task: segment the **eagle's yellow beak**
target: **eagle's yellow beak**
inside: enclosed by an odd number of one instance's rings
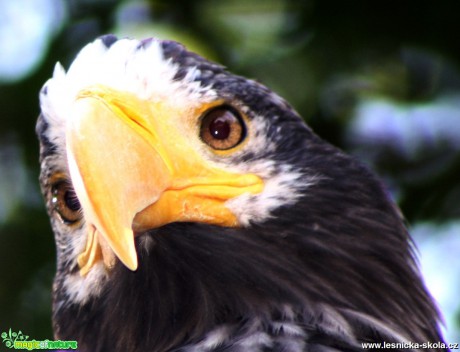
[[[115,91],[106,87],[97,86],[80,91],[66,129],[67,152],[71,178],[83,209],[89,231],[86,249],[78,258],[81,274],[85,275],[98,260],[103,259],[107,266],[113,265],[115,259],[114,254],[131,270],[137,270],[138,262],[134,242],[134,232],[158,227],[171,222],[191,221],[228,226],[238,226],[238,220],[225,205],[225,201],[245,193],[257,194],[263,190],[263,180],[252,174],[242,175],[228,172],[210,165],[190,143],[189,139],[183,133],[184,124],[179,121],[188,121],[198,129],[198,119],[204,107],[182,111],[161,103],[142,100],[129,93]]]

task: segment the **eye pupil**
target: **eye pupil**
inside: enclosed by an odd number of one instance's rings
[[[221,106],[210,110],[205,113],[201,120],[201,127],[200,136],[203,142],[204,142],[214,150],[229,150],[240,144],[245,137],[246,130],[243,120],[236,110],[230,107],[225,106]]]
[[[80,210],[81,206],[79,201],[74,191],[72,190],[67,190],[64,195],[63,198],[65,204],[69,210],[76,212]]]
[[[219,117],[215,119],[210,123],[209,127],[209,131],[213,138],[220,140],[223,140],[228,138],[230,134],[231,126],[230,128],[230,123],[226,117],[225,118],[226,114],[224,117]]]

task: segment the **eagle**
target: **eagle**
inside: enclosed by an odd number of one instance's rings
[[[40,142],[40,182],[55,237],[58,264],[53,285],[53,328],[56,340],[77,340],[79,351],[231,351],[359,351],[370,348],[377,350],[390,346],[397,350],[447,350],[440,328],[441,318],[418,269],[414,246],[400,212],[379,180],[361,163],[317,136],[286,101],[260,83],[228,72],[224,67],[187,50],[181,43],[153,38],[141,40],[105,35],[84,46],[66,71],[58,62],[53,74],[40,91],[41,112],[35,129]]]

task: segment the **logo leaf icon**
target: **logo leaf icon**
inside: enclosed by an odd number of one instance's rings
[[[28,336],[26,336],[20,331],[17,333],[13,331],[12,331],[10,327],[7,334],[7,332],[2,332],[1,336],[6,347],[11,348],[13,348],[15,340],[22,340],[22,341],[28,338]]]

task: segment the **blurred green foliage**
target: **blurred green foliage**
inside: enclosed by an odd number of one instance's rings
[[[38,143],[33,129],[39,112],[38,93],[42,85],[51,76],[56,60],[67,67],[81,47],[101,34],[112,32],[122,36],[156,36],[180,41],[205,56],[226,65],[231,71],[261,81],[289,101],[321,137],[359,157],[383,177],[410,223],[427,222],[438,224],[454,221],[460,217],[460,135],[443,138],[442,133],[409,153],[404,147],[404,129],[398,134],[403,140],[363,140],[353,132],[353,124],[357,109],[363,102],[381,99],[410,111],[443,96],[460,95],[460,49],[458,15],[454,1],[416,1],[388,2],[325,0],[296,1],[292,0],[237,0],[215,1],[208,0],[132,1],[102,0],[71,0],[59,2],[65,10],[65,18],[59,30],[50,35],[43,59],[24,77],[13,82],[0,81],[0,262],[1,271],[0,292],[0,330],[22,330],[34,339],[51,338],[50,295],[55,259],[53,237],[41,198],[38,183]],[[460,132],[460,118],[459,111],[454,109],[453,128]]]

